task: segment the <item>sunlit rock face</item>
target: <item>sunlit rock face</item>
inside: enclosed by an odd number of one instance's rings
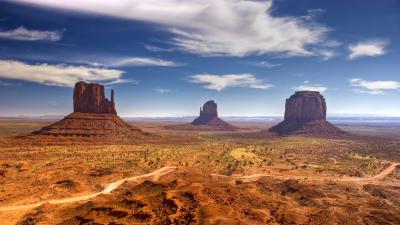
[[[327,108],[325,99],[319,92],[313,91],[298,91],[286,100],[285,109],[284,121],[269,129],[269,131],[275,132],[279,135],[299,134],[314,135],[339,135],[347,133],[333,125],[326,120]]]
[[[86,83],[82,81],[76,83],[74,88],[73,101],[74,112],[86,113],[107,114],[112,114],[116,115],[115,105],[114,100],[114,92],[115,91],[111,90],[111,101],[106,98],[104,92],[104,86],[94,83]]]
[[[290,97],[291,98],[286,99],[284,120],[291,120],[295,121],[304,122],[315,120],[326,120],[326,103],[324,98],[319,92],[313,91],[299,91]]]
[[[87,83],[80,81],[75,84],[73,95],[73,104],[74,112],[68,115],[60,121],[45,127],[38,131],[32,132],[35,134],[54,136],[92,137],[93,136],[135,140],[144,136],[144,133],[138,128],[124,121],[118,116],[115,109],[114,94],[113,89],[111,92],[111,100],[109,100],[105,97],[104,90],[104,86],[96,83]]]

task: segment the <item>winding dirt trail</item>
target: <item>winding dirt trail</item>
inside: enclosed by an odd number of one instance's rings
[[[341,180],[348,181],[362,181],[379,180],[384,178],[388,175],[394,170],[395,170],[397,166],[400,166],[400,163],[393,163],[384,170],[378,174],[372,177],[360,178],[344,178]]]
[[[400,163],[390,163],[392,164],[378,174],[372,177],[358,178],[351,177],[347,177],[335,179],[335,180],[340,181],[356,182],[367,181],[380,180],[384,178],[396,169],[397,166],[400,166]],[[228,178],[239,179],[243,181],[244,182],[252,182],[256,181],[262,177],[280,177],[278,174],[278,176],[271,174],[255,174],[243,176],[236,176],[238,175],[229,176],[217,174],[212,174],[212,176],[217,177],[223,177]],[[316,177],[296,176],[290,176],[290,178],[295,179],[302,179],[306,178],[309,180],[324,180],[328,178],[324,177]],[[282,176],[284,178],[288,176]]]
[[[154,176],[155,180],[162,176],[174,171],[177,167],[163,167],[159,169],[147,174],[136,176],[131,177],[123,179],[107,184],[103,190],[99,192],[88,194],[81,195],[67,198],[51,200],[42,201],[37,203],[11,206],[0,206],[0,211],[7,211],[20,210],[34,208],[46,203],[51,204],[60,204],[76,202],[90,199],[95,197],[101,194],[108,194],[112,192],[112,191],[116,189],[126,181],[135,181],[144,178]]]
[[[153,180],[158,180],[162,176],[169,173],[174,171],[177,167],[163,167],[159,169],[147,174],[136,176],[131,177],[119,180],[108,184],[102,191],[94,193],[81,195],[67,198],[53,200],[49,200],[43,201],[37,203],[9,206],[0,206],[0,211],[13,211],[18,210],[29,209],[34,208],[46,203],[51,204],[60,204],[76,202],[90,199],[95,197],[101,194],[109,194],[114,190],[127,181],[135,181],[144,178],[153,176]],[[336,179],[334,180],[343,181],[357,182],[366,181],[370,181],[383,179],[399,166],[400,166],[400,163],[391,163],[391,165],[381,172],[373,177],[359,178],[348,177]],[[238,175],[229,176],[217,174],[211,174],[212,176],[217,177],[222,177],[235,179],[239,179],[245,182],[253,182],[263,177],[271,177],[277,175],[267,174],[255,174],[244,176],[236,176]],[[327,177],[307,177],[308,179],[317,180],[323,180]],[[292,176],[289,178],[298,179],[304,179],[306,176]]]

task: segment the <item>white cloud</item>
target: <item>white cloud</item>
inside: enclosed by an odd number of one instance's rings
[[[386,90],[400,90],[400,82],[394,81],[379,81],[381,80],[375,81],[369,81],[358,78],[354,78],[350,80],[350,85],[354,87],[357,87],[359,89],[354,89],[354,91],[359,93],[378,94],[384,94],[385,89]]]
[[[318,55],[311,46],[315,47],[322,44],[329,29],[322,25],[315,22],[315,15],[323,10],[311,11],[305,16],[272,16],[272,0],[257,1],[241,0],[147,0],[121,0],[117,1],[101,0],[73,0],[65,1],[43,0],[17,0],[15,1],[50,7],[79,11],[85,13],[93,13],[122,18],[149,22],[161,25],[175,35],[170,41],[179,49],[189,52],[202,55],[218,55],[241,56],[256,54],[278,53],[293,56],[303,56]]]
[[[145,45],[146,50],[154,52],[172,52],[176,50],[177,49],[169,48],[164,48],[156,46],[150,45]]]
[[[22,80],[39,83],[47,85],[60,86],[67,86],[71,87],[78,81],[82,80],[92,82],[121,82],[127,80],[120,79],[125,71],[111,69],[107,69],[95,67],[78,66],[66,65],[64,64],[52,65],[44,63],[42,64],[28,64],[23,62],[11,60],[0,60],[0,78]]]
[[[355,44],[349,45],[350,54],[348,57],[350,60],[354,59],[367,56],[371,57],[378,56],[385,54],[385,49],[384,49],[387,44],[385,41],[379,40],[371,40],[369,41],[362,42]]]
[[[259,61],[261,62],[251,63],[256,66],[268,68],[272,68],[282,66],[282,64],[271,63],[267,61]]]
[[[161,94],[169,93],[173,90],[162,88],[156,88],[155,91]]]
[[[55,42],[61,40],[63,31],[56,31],[58,30],[52,31],[30,30],[27,29],[22,26],[13,30],[5,31],[0,31],[0,38],[5,39],[19,40],[26,41],[48,41]]]
[[[120,84],[127,83],[134,84],[138,84],[138,81],[130,79],[125,79],[120,78],[104,83],[103,84],[107,86],[108,85]]]
[[[326,61],[327,60],[328,60],[333,57],[337,55],[336,51],[335,51],[331,49],[317,49],[319,50],[315,50],[318,54],[318,55],[322,57],[322,60]]]
[[[328,88],[320,84],[311,84],[307,81],[305,81],[303,85],[297,86],[299,87],[294,88],[295,91],[317,91],[321,93],[322,93],[329,89]]]
[[[169,67],[173,67],[180,66],[180,64],[178,64],[172,61],[164,60],[155,58],[135,57],[128,57],[126,58],[114,59],[107,63],[105,63],[109,66],[118,67],[140,66],[154,66]]]
[[[208,89],[220,91],[226,88],[233,87],[244,87],[260,89],[268,89],[274,86],[273,85],[257,79],[251,74],[233,74],[223,75],[201,74],[191,76],[190,82],[193,83],[204,84],[204,87]]]
[[[74,54],[70,55],[66,54],[58,55],[47,55],[35,54],[26,56],[19,54],[17,55],[11,55],[10,59],[11,58],[20,58],[32,60],[39,60],[49,62],[54,61],[58,62],[61,61],[65,63],[82,64],[88,65],[94,67],[150,67],[154,66],[165,67],[173,67],[184,66],[185,64],[163,59],[147,57],[127,56],[123,55],[101,54]]]

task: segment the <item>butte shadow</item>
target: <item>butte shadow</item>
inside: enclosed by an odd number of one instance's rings
[[[41,130],[33,132],[34,135],[58,137],[89,137],[112,140],[128,139],[140,139],[148,135],[138,128],[124,121],[118,116],[115,108],[114,95],[114,90],[111,91],[111,100],[109,100],[105,97],[104,90],[104,86],[94,83],[87,83],[80,81],[75,86],[73,96],[73,104],[74,112],[70,114],[61,120],[51,125],[42,128]]]
[[[270,128],[269,131],[273,132],[279,135],[290,135],[294,134],[303,135],[330,136],[340,136],[348,133],[338,128],[326,120],[326,116],[327,106],[324,97],[319,92],[313,91],[298,91],[287,99],[286,98],[284,121]]]
[[[177,130],[182,130],[205,131],[235,131],[237,128],[229,124],[223,120],[218,117],[217,104],[212,100],[206,102],[200,110],[200,115],[189,124],[183,124],[177,125],[165,126],[166,129]]]

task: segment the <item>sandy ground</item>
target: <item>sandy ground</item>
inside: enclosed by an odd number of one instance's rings
[[[71,139],[64,142],[49,140],[23,140],[4,136],[0,138],[0,224],[104,224],[289,224],[400,224],[400,204],[400,143],[397,139],[362,137],[358,138],[280,137],[260,132],[265,129],[264,124],[234,124],[245,129],[233,132],[181,132],[162,129],[165,124],[138,124],[143,130],[157,134],[162,141],[143,143],[98,143],[87,140],[78,143]],[[20,130],[12,130],[16,134],[29,131],[29,122],[19,123]],[[9,131],[13,125],[9,120],[5,129],[0,120],[0,130]],[[43,121],[32,126],[42,126]]]

